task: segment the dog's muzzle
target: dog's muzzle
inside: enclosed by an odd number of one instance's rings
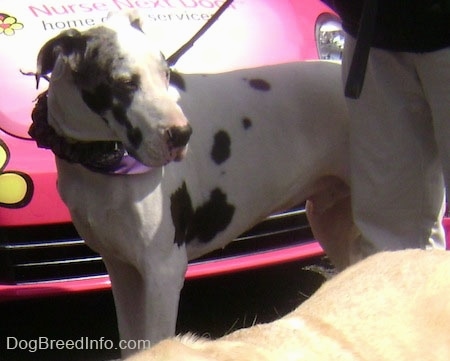
[[[167,143],[171,157],[175,161],[179,161],[183,159],[186,153],[186,149],[190,138],[192,134],[192,128],[188,123],[187,125],[181,126],[172,127],[166,130],[166,135]]]

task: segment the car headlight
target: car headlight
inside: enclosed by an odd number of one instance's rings
[[[337,61],[341,62],[344,45],[344,32],[339,18],[332,14],[326,13],[320,15],[316,21],[315,32],[315,36],[319,59]]]

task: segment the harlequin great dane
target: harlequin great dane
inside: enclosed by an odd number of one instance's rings
[[[393,361],[422,360],[445,361],[450,360],[450,302],[450,253],[443,251],[408,250],[377,254],[347,269],[326,283],[309,299],[289,314],[277,321],[240,330],[214,341],[187,336],[163,341],[151,349],[131,357],[128,361],[227,361],[277,361],[281,360],[314,361],[340,360],[345,361]]]
[[[338,264],[348,264],[346,242],[353,237],[347,187],[347,117],[344,100],[340,90],[340,70],[338,65],[326,62],[291,63],[215,74],[173,74],[169,85],[169,68],[159,50],[154,48],[140,28],[138,18],[117,13],[107,23],[81,32],[74,30],[64,32],[47,42],[38,55],[36,80],[52,72],[48,92],[42,95],[33,113],[34,124],[29,131],[41,146],[51,148],[56,155],[59,193],[69,209],[75,226],[88,245],[102,255],[111,279],[121,339],[150,339],[153,343],[174,334],[179,296],[188,260],[224,246],[240,234],[273,212],[309,199],[311,219],[326,249],[329,233],[335,242],[343,241],[339,250],[330,246],[330,256]],[[324,210],[339,213],[339,222],[321,219]]]

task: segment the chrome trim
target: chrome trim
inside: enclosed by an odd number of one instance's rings
[[[62,260],[48,261],[37,262],[21,263],[14,265],[14,267],[19,268],[32,267],[53,266],[57,265],[78,264],[91,262],[102,261],[102,257],[100,256],[90,256],[92,257],[74,258]]]
[[[73,240],[60,240],[40,242],[35,242],[26,244],[26,243],[0,245],[0,250],[10,250],[17,251],[34,249],[47,248],[63,247],[72,246],[78,246],[86,244],[83,239],[75,239]]]

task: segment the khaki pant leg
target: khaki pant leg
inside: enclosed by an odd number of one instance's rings
[[[438,154],[430,108],[417,75],[413,58],[414,54],[389,52],[377,49],[371,49],[369,61],[363,89],[360,99],[347,101],[350,117],[350,149],[352,205],[355,222],[362,235],[355,245],[354,253],[363,257],[382,250],[394,250],[408,248],[443,248],[445,243],[443,230],[440,222],[444,203],[444,189],[441,163]],[[343,78],[345,82],[355,40],[347,36],[343,66]]]

